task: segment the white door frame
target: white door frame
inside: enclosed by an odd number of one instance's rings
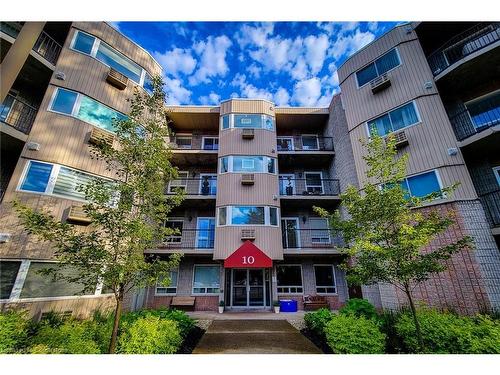
[[[301,248],[301,244],[300,227],[300,222],[298,217],[282,217],[281,220],[295,220],[296,222],[297,236],[297,248]],[[282,228],[282,232],[284,230],[283,226]],[[288,243],[288,239],[287,237],[287,241]]]

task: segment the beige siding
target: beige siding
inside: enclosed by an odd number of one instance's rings
[[[218,174],[217,206],[230,205],[268,205],[279,206],[278,200],[274,200],[273,196],[278,195],[278,179],[277,175],[262,173],[258,173],[254,174],[255,181],[254,185],[245,186],[241,184],[241,174],[237,173]]]
[[[283,259],[283,250],[281,240],[281,229],[277,227],[246,226],[242,227],[236,226],[230,226],[226,227],[217,227],[216,230],[214,255],[214,259],[224,259],[229,256],[243,244],[241,237],[241,229],[255,229],[256,237],[254,244],[267,255],[271,258],[277,260]]]
[[[221,115],[229,113],[257,113],[266,114],[274,116],[274,103],[264,100],[236,100],[232,99],[221,103],[220,111]]]
[[[276,133],[272,131],[257,129],[254,130],[255,138],[250,140],[242,139],[242,129],[233,129],[221,130],[219,134],[219,157],[232,154],[239,155],[265,155],[273,157],[277,157],[276,149],[277,149]]]

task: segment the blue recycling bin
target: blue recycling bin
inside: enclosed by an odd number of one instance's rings
[[[297,302],[298,301],[289,299],[290,300],[280,300],[280,312],[297,312],[298,308],[297,306]]]

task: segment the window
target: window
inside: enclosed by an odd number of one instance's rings
[[[406,178],[402,183],[402,187],[408,192],[410,196],[415,197],[422,198],[432,193],[439,192],[441,189],[441,185],[436,171],[431,171],[414,176]]]
[[[369,134],[377,134],[381,136],[384,136],[390,133],[415,124],[420,122],[414,101],[409,103],[391,111],[375,119],[367,122],[368,126]]]
[[[164,243],[168,244],[172,244],[173,243],[178,244],[182,242],[183,223],[183,219],[168,219],[165,223],[165,228],[169,228],[173,230],[175,234],[170,235],[165,238]]]
[[[107,66],[111,67],[123,74],[133,81],[142,86],[149,92],[151,91],[152,87],[151,82],[151,78],[143,68],[104,42],[99,39],[81,31],[77,31],[71,45],[72,49],[83,53],[93,57]]]
[[[273,116],[266,115],[262,114],[232,114],[228,115],[221,116],[221,125],[222,129],[235,128],[250,128],[257,129],[274,130],[274,124],[275,120]]]
[[[220,289],[220,269],[218,265],[214,266],[204,265],[194,265],[193,290],[193,294],[214,294],[219,293]]]
[[[19,190],[29,192],[33,192],[60,196],[66,198],[80,200],[85,200],[84,186],[94,179],[102,178],[66,167],[55,164],[46,163],[30,160],[27,164],[19,186]]]
[[[228,206],[224,207],[220,207],[218,215],[219,218],[218,223],[219,226],[228,225],[257,225],[278,226],[278,210],[276,207],[262,206]]]
[[[496,178],[498,184],[500,187],[500,166],[498,166],[493,168],[493,172]]]
[[[358,87],[362,87],[364,85],[377,77],[398,66],[401,64],[398,52],[396,49],[393,49],[388,52],[365,67],[356,72]]]
[[[56,88],[53,99],[49,106],[49,110],[59,113],[70,115],[80,120],[111,132],[114,132],[113,120],[123,120],[127,119],[127,116],[104,105],[84,95],[68,90],[60,88]]]
[[[156,289],[155,294],[176,294],[177,290],[178,278],[178,270],[176,269],[177,270],[172,270],[169,272],[169,276],[170,282],[167,287],[161,284],[163,280],[159,280],[156,285]]]
[[[475,128],[490,127],[496,125],[500,123],[500,90],[493,93],[487,95],[481,98],[474,100],[470,102],[466,103],[466,106],[471,118]]]
[[[302,138],[302,142],[303,150],[319,150],[319,146],[318,139],[317,135],[303,135]]]
[[[275,158],[264,156],[228,156],[220,158],[220,173],[234,172],[237,173],[276,173],[276,162]]]
[[[21,263],[20,261],[0,261],[0,299],[9,299],[12,290],[14,286]]]
[[[215,218],[205,218],[199,217],[197,220],[197,231],[196,248],[203,248],[207,249],[214,248],[215,232]]]
[[[219,141],[217,137],[203,137],[203,149],[206,150],[218,150],[218,141]]]
[[[178,178],[174,179],[169,182],[168,192],[170,193],[174,193],[174,194],[179,191],[186,191],[187,187],[187,182],[188,174],[190,174],[186,171],[179,171],[178,174]]]
[[[293,137],[277,137],[277,150],[280,151],[292,151],[294,150]]]
[[[191,149],[192,147],[192,137],[188,136],[179,136],[177,137],[176,138],[176,144],[178,148],[183,149]]]
[[[202,195],[216,195],[217,189],[217,175],[200,174],[201,179],[200,182],[199,193]]]
[[[302,274],[302,269],[300,265],[278,265],[276,269],[277,269],[277,285],[278,293],[285,294],[299,294],[303,293]]]
[[[311,242],[314,244],[329,244],[331,241],[330,236],[330,232],[327,219],[319,218],[310,218],[311,236]]]
[[[320,172],[306,172],[304,173],[305,179],[305,184],[307,193],[314,194],[323,194],[323,190],[322,173]]]
[[[336,287],[335,270],[333,265],[315,265],[314,268],[316,287],[316,292],[320,294],[332,294],[336,293]]]
[[[151,76],[146,72],[143,86],[144,90],[149,94],[152,95],[154,90],[153,81]]]
[[[45,269],[58,267],[56,263],[38,262],[31,262],[23,286],[20,297],[21,298],[55,297],[78,295],[82,293],[84,287],[83,285],[75,282],[70,283],[63,280],[58,280],[54,281],[52,276],[43,274],[38,271]],[[77,273],[70,267],[59,269],[66,276],[70,277],[77,276]],[[86,295],[93,295],[95,290],[83,292]]]

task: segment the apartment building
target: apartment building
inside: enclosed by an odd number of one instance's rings
[[[368,138],[373,130],[382,136],[395,133],[400,151],[409,153],[408,172],[405,185],[410,195],[422,196],[455,183],[460,183],[453,195],[436,200],[428,206],[444,211],[452,209],[457,212],[457,223],[430,246],[445,245],[448,241],[467,235],[473,237],[475,249],[455,255],[448,264],[448,270],[431,279],[415,290],[417,298],[433,306],[449,307],[467,314],[500,306],[500,255],[498,250],[499,190],[499,140],[497,132],[500,119],[500,98],[499,93],[500,25],[496,23],[423,23],[404,24],[396,27],[349,58],[338,70],[342,98],[353,148],[354,160],[360,186],[364,184],[366,165],[362,158],[365,151],[358,140]],[[386,284],[373,287],[363,287],[364,296],[371,299],[380,307],[391,308],[399,306],[406,298]]]
[[[168,106],[168,115],[172,121],[172,162],[179,168],[179,178],[165,187],[165,195],[184,190],[185,199],[164,224],[179,231],[146,253],[166,258],[177,252],[183,255],[179,268],[171,272],[172,285],[165,287],[159,284],[132,294],[128,302],[129,308],[169,306],[174,296],[194,297],[195,310],[216,310],[220,300],[230,309],[259,310],[271,308],[273,300],[294,299],[302,309],[305,295],[324,295],[331,309],[337,309],[350,297],[362,295],[381,308],[397,308],[406,299],[388,285],[364,286],[360,292],[347,286],[344,272],[339,268],[341,239],[328,230],[328,223],[313,212],[313,205],[333,210],[340,206],[339,194],[349,185],[362,187],[365,180],[364,150],[358,140],[368,138],[372,128],[382,135],[397,133],[399,150],[410,154],[406,186],[410,194],[421,196],[460,181],[454,195],[435,200],[429,207],[458,211],[457,224],[432,245],[440,245],[465,234],[473,237],[476,249],[455,255],[446,270],[416,289],[417,298],[433,306],[450,307],[466,314],[500,306],[500,255],[498,249],[500,206],[500,165],[497,133],[499,114],[498,94],[499,24],[415,23],[398,26],[353,55],[338,69],[341,93],[334,96],[328,108],[279,107],[266,100],[228,99],[215,106]],[[82,315],[113,301],[100,284],[92,295],[74,296],[77,286],[51,282],[35,272],[53,261],[53,250],[28,238],[20,228],[9,203],[14,199],[51,211],[54,216],[82,226],[77,209],[83,198],[74,187],[89,178],[112,178],[101,162],[90,158],[88,143],[97,136],[112,138],[111,119],[126,115],[134,86],[148,91],[149,77],[162,71],[158,63],[145,51],[105,23],[2,23],[2,78],[9,73],[12,82],[2,105],[2,201],[0,207],[0,242],[1,307],[21,304],[35,314],[54,309]],[[39,41],[47,33],[58,44],[56,58],[48,62]],[[33,64],[46,73],[30,76]],[[25,115],[25,103],[36,109],[31,116]],[[28,101],[29,93],[37,92],[36,101]],[[41,81],[38,91],[29,88]]]

